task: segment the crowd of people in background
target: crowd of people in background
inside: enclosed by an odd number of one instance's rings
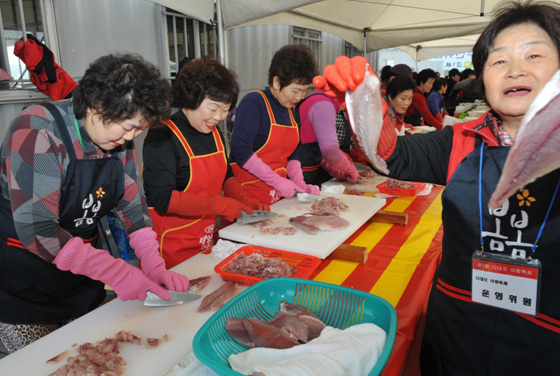
[[[397,76],[409,77],[415,84],[413,100],[408,104],[406,114],[396,127],[397,134],[402,135],[414,133],[415,127],[424,126],[429,126],[439,130],[443,128],[444,115],[454,116],[456,106],[461,103],[471,103],[482,99],[475,73],[473,69],[467,68],[462,71],[456,68],[449,70],[443,78],[440,73],[429,68],[416,72],[406,64],[400,63],[393,66],[389,65],[383,66],[379,72],[381,95],[389,103],[387,88],[390,82]],[[392,105],[390,110],[395,110]]]

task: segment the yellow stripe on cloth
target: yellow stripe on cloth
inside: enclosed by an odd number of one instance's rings
[[[313,280],[317,281],[341,285],[356,268],[356,263],[337,260],[332,260],[327,267],[318,274]],[[370,252],[385,235],[389,231],[392,226],[391,224],[373,222],[359,235],[349,244],[353,245],[366,247]],[[397,212],[404,212],[414,199],[414,197],[404,197],[396,199],[384,209]]]
[[[372,289],[369,293],[383,297],[394,306],[396,306],[409,283],[410,279],[434,238],[441,224],[441,192],[424,213],[419,222]]]

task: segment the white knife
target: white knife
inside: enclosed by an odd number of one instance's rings
[[[165,300],[157,295],[150,291],[147,292],[147,297],[143,304],[146,306],[171,306],[178,305],[190,302],[199,299],[201,295],[175,291],[168,291],[171,296],[170,300]]]

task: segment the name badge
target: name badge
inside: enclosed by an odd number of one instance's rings
[[[475,251],[472,258],[472,300],[479,303],[535,316],[538,311],[541,273],[541,265],[539,260],[535,259],[528,260],[524,259],[515,259],[507,256],[485,252]]]

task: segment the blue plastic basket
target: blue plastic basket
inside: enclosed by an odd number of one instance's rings
[[[361,323],[374,323],[387,332],[387,340],[380,356],[369,376],[379,375],[388,359],[395,340],[397,321],[397,315],[393,306],[382,298],[371,294],[340,286],[321,282],[292,278],[276,278],[262,281],[248,288],[226,304],[219,310],[202,326],[193,339],[193,351],[197,358],[219,375],[243,375],[231,369],[228,360],[229,355],[240,353],[250,349],[235,340],[225,329],[226,318],[231,317],[258,318],[265,321],[271,319],[279,308],[282,300],[301,305],[315,313],[326,325],[342,329]]]

